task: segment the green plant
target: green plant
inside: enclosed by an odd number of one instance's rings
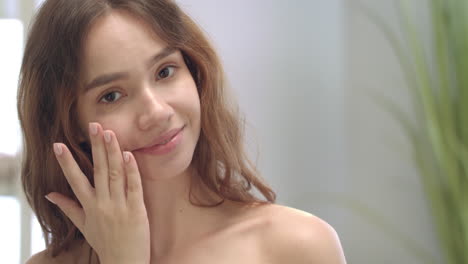
[[[441,245],[444,252],[446,263],[451,264],[468,263],[468,97],[468,15],[468,0],[427,0],[430,14],[431,43],[422,41],[422,35],[415,25],[409,0],[400,0],[403,43],[391,29],[376,16],[372,16],[372,20],[377,23],[396,51],[411,92],[420,124],[414,124],[396,107],[392,105],[392,111],[406,129],[413,145],[414,156],[420,171],[421,180],[431,208]]]

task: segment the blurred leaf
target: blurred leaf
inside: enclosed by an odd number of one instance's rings
[[[372,94],[373,98],[392,113],[406,131],[413,147],[414,159],[420,171],[420,178],[435,221],[438,235],[445,254],[446,263],[451,264],[468,263],[468,112],[468,15],[468,1],[452,0],[427,0],[430,17],[430,42],[424,41],[419,30],[415,25],[414,9],[410,5],[415,1],[399,0],[399,13],[404,37],[399,38],[381,18],[360,4],[364,14],[379,28],[390,44],[398,58],[412,98],[417,123],[411,122],[407,115],[394,103],[379,94]],[[384,219],[377,219],[374,212],[367,212],[355,204],[349,206],[362,213],[383,227]],[[399,235],[395,237],[417,252],[421,259],[428,256],[405,238]]]

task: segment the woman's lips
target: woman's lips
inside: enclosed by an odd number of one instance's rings
[[[167,154],[173,151],[181,142],[183,138],[183,134],[185,126],[183,126],[183,127],[174,131],[172,130],[167,133],[163,137],[163,139],[160,139],[156,140],[160,143],[157,143],[152,146],[135,150],[138,152],[146,154],[155,155],[162,155]],[[168,142],[163,144],[160,142],[164,142],[166,141]]]

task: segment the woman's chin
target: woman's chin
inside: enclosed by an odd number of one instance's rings
[[[143,180],[170,180],[176,177],[184,175],[189,175],[190,169],[191,157],[190,159],[184,158],[186,159],[173,160],[165,164],[159,164],[153,160],[145,159],[137,160],[138,165],[141,176]]]

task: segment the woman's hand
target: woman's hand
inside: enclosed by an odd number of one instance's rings
[[[104,131],[98,123],[90,123],[89,128],[93,156],[95,189],[93,188],[77,164],[69,150],[64,144],[54,143],[54,150],[58,161],[65,175],[67,180],[82,206],[61,194],[57,193],[48,193],[47,198],[57,205],[71,220],[83,234],[87,241],[99,256],[101,263],[150,263],[150,232],[146,208],[144,202],[141,181],[136,161],[130,152],[122,153],[114,133],[110,131]]]

